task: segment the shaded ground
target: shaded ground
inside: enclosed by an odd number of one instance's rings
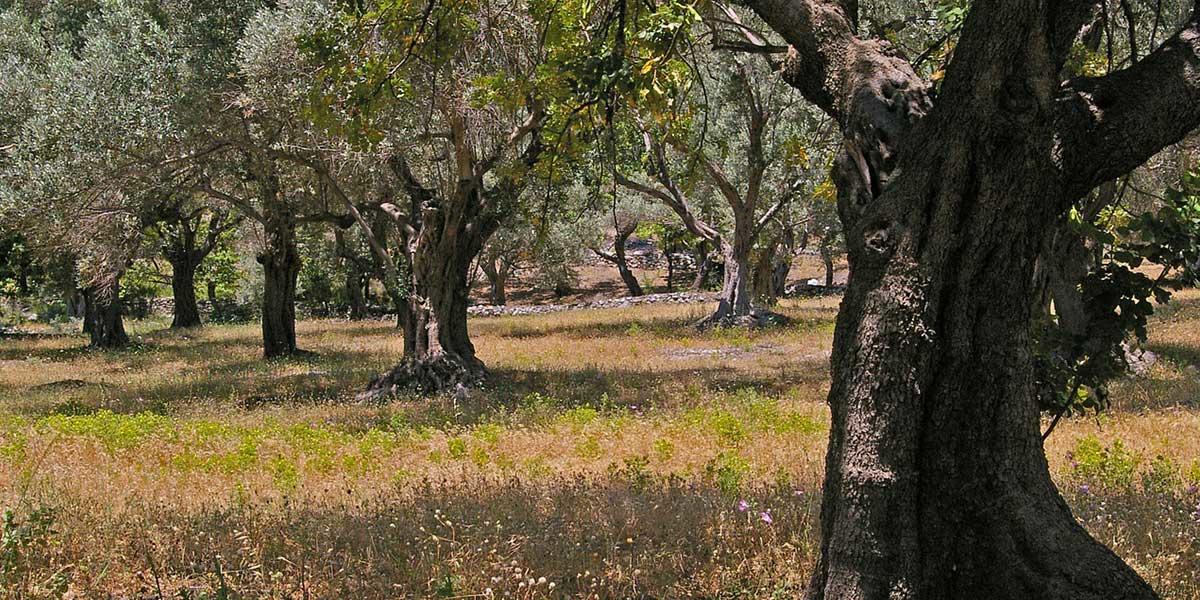
[[[807,576],[816,542],[815,513],[827,427],[828,351],[837,299],[784,303],[793,325],[773,330],[696,332],[690,325],[707,306],[658,306],[471,320],[474,341],[494,374],[487,388],[464,399],[401,399],[382,405],[352,403],[354,393],[398,358],[401,343],[390,323],[302,322],[299,343],[315,356],[264,363],[259,357],[257,326],[214,327],[181,334],[157,329],[162,323],[134,323],[139,346],[124,352],[83,352],[79,335],[0,340],[0,505],[10,507],[25,541],[1,551],[0,597],[48,597],[67,589],[79,597],[406,598],[442,597],[515,598],[795,598]],[[1200,356],[1200,294],[1188,292],[1152,326],[1152,348],[1164,357],[1147,375],[1115,386],[1113,413],[1061,424],[1046,447],[1052,470],[1084,525],[1141,571],[1165,598],[1200,600],[1200,492],[1200,381],[1187,370]]]

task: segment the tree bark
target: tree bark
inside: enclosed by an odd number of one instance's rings
[[[629,238],[636,229],[636,222],[633,227],[623,228],[618,231],[614,241],[614,250],[615,263],[618,269],[620,276],[630,295],[636,297],[643,296],[644,292],[640,284],[629,265],[626,253],[626,245]]]
[[[708,244],[707,240],[701,240],[698,244],[695,254],[697,258],[697,270],[695,278],[691,286],[691,291],[702,291],[705,287],[711,266],[711,255],[708,248]]]
[[[85,317],[84,330],[89,336],[91,347],[101,349],[117,349],[129,345],[129,339],[124,329],[119,279],[114,279],[110,285],[104,287],[90,286],[83,289]]]
[[[263,340],[264,357],[271,358],[294,354],[297,350],[295,327],[295,299],[297,280],[301,265],[296,236],[296,224],[294,215],[288,206],[277,175],[273,170],[257,175],[263,216],[264,245],[257,259],[264,271],[264,290],[261,320]]]
[[[168,257],[172,267],[173,318],[171,328],[184,328],[201,326],[201,318],[196,296],[195,277],[199,264],[186,258],[178,259]]]
[[[835,265],[832,250],[828,245],[822,243],[819,250],[824,267],[825,276],[824,277],[825,286],[828,288],[834,286],[835,276]]]
[[[484,273],[488,281],[489,287],[489,300],[492,305],[502,306],[507,304],[506,287],[508,276],[508,269],[501,258],[480,260],[480,268]]]
[[[724,268],[724,280],[716,311],[709,317],[702,321],[700,325],[732,323],[736,319],[751,315],[753,309],[750,286],[752,274],[750,267],[750,250],[747,244],[723,244]]]
[[[1047,233],[1064,211],[1091,189],[1132,169],[1200,123],[1200,31],[1194,16],[1183,32],[1124,72],[1060,84],[1059,70],[1093,2],[986,1],[973,3],[934,107],[929,87],[886,42],[857,37],[856,3],[819,0],[751,0],[750,6],[792,45],[784,77],[841,124],[846,143],[834,169],[852,276],[837,321],[832,361],[831,424],[821,516],[822,546],[808,594],[809,599],[1047,598],[1052,599],[1155,598],[1155,594],[1138,575],[1078,524],[1052,482],[1041,441],[1030,344],[1034,289],[1034,265]]]
[[[613,253],[609,254],[593,247],[593,252],[601,258],[617,267],[620,276],[630,296],[637,297],[644,295],[644,291],[629,265],[626,252],[626,247],[629,237],[635,232],[639,222],[635,220],[626,220],[622,222],[614,216],[617,222],[614,240]]]

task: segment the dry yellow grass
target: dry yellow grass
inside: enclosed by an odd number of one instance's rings
[[[784,303],[795,324],[772,331],[695,333],[687,326],[705,307],[667,306],[474,320],[472,336],[493,373],[489,386],[466,401],[400,399],[381,406],[352,403],[353,393],[399,357],[400,343],[390,323],[303,322],[299,329],[300,346],[318,353],[311,358],[265,363],[259,359],[256,326],[214,327],[183,333],[160,331],[155,323],[137,324],[140,348],[120,353],[83,352],[77,335],[0,341],[0,505],[11,508],[13,520],[0,547],[0,597],[328,598],[793,597],[804,584],[816,541],[815,513],[827,427],[828,352],[836,299]],[[1155,324],[1151,346],[1164,357],[1148,376],[1118,384],[1111,414],[1065,422],[1046,444],[1051,466],[1082,522],[1144,574],[1166,598],[1200,599],[1200,527],[1195,486],[1200,483],[1200,380],[1186,368],[1200,359],[1200,294],[1188,293]]]

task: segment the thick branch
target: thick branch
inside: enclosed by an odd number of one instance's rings
[[[1077,198],[1104,182],[1114,179],[1136,168],[1165,147],[1178,141],[1200,125],[1200,5],[1182,30],[1135,65],[1102,77],[1074,79],[1069,83],[1060,104],[1060,127],[1062,132],[1064,175],[1070,186],[1070,198]]]

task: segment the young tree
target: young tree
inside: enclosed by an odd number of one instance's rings
[[[821,552],[808,595],[813,598],[1154,598],[1154,593],[1138,575],[1076,523],[1051,481],[1041,443],[1031,349],[1033,264],[1057,217],[1097,186],[1125,174],[1200,124],[1200,3],[1176,33],[1125,68],[1104,76],[1059,78],[1079,34],[1094,18],[1098,1],[975,1],[970,7],[947,67],[932,79],[882,39],[861,34],[857,2],[841,0],[751,0],[746,4],[791,46],[782,77],[839,123],[845,140],[834,171],[852,275],[838,320],[833,356],[832,424],[821,518]]]
[[[724,259],[724,280],[716,312],[699,324],[705,326],[739,323],[760,324],[776,318],[765,312],[755,312],[753,304],[751,257],[761,235],[775,217],[795,199],[801,183],[787,159],[787,151],[794,150],[792,129],[805,121],[789,91],[770,81],[766,64],[717,55],[722,60],[701,70],[707,73],[692,92],[693,104],[682,109],[682,115],[698,115],[685,120],[682,128],[666,119],[666,125],[651,125],[652,114],[634,117],[641,134],[645,161],[652,184],[642,183],[616,172],[615,179],[622,186],[641,193],[675,212],[689,231],[719,249]],[[701,171],[705,186],[711,186],[724,202],[729,224],[702,218],[688,189],[696,186],[688,181],[694,167]]]
[[[655,212],[640,199],[618,195],[606,206],[601,208],[597,225],[602,231],[613,230],[612,252],[607,252],[598,244],[592,244],[591,251],[597,256],[618,268],[618,273],[630,296],[636,297],[644,295],[644,291],[629,265],[626,253],[626,248],[629,239],[641,225],[657,216]]]

